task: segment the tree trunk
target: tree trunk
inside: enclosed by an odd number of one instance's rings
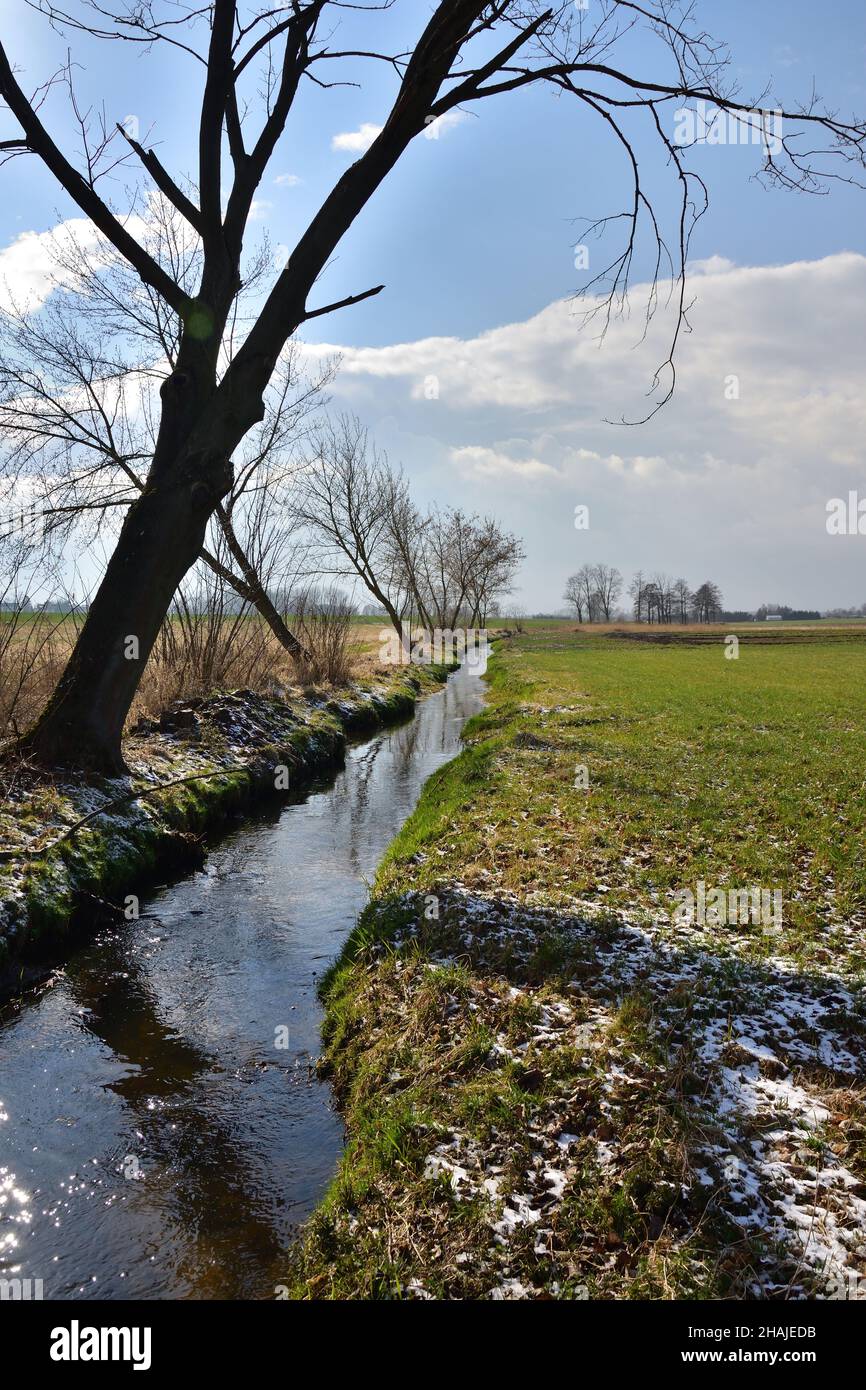
[[[45,766],[74,768],[93,773],[116,776],[126,771],[121,750],[122,731],[147,660],[177,588],[200,553],[209,516],[231,482],[229,459],[217,456],[193,468],[160,469],[159,480],[149,485],[127,514],[118,541],[71,658],[55,692],[37,723],[21,740],[19,750]]]
[[[250,581],[240,579],[229,569],[218,561],[207,548],[201,551],[201,559],[243,599],[255,607],[285,650],[295,659],[306,657],[306,652],[299,640],[288,628],[283,618],[269,597],[255,570],[251,570],[251,577]]]
[[[279,641],[294,658],[303,658],[306,654],[300,642],[290,631],[266,591],[257,570],[250,562],[237,537],[231,516],[221,502],[216,506],[216,515],[230,550],[241,570],[250,592],[250,599]]]

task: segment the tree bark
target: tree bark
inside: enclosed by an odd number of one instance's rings
[[[53,767],[72,767],[94,774],[119,775],[127,770],[121,752],[122,730],[144,667],[177,588],[200,553],[209,516],[231,483],[230,463],[225,456],[216,455],[193,469],[164,470],[129,510],[119,538],[68,665],[45,711],[19,744],[19,750],[41,764]]]

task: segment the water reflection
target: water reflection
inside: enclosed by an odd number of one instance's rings
[[[378,861],[412,807],[428,774],[457,751],[462,724],[481,706],[481,682],[462,670],[406,725],[349,750],[344,770],[305,799],[243,826],[213,851],[204,872],[152,896],[138,922],[103,930],[45,987],[4,1012],[0,1028],[0,1277],[42,1278],[45,1298],[272,1297],[287,1242],[324,1191],[339,1152],[343,1132],[326,1087],[316,1081],[311,1064],[319,1045],[318,977],[356,920]],[[274,1046],[280,1029],[288,1029],[288,1048]]]

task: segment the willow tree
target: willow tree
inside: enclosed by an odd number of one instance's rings
[[[181,326],[178,353],[161,386],[160,417],[144,490],[130,508],[66,670],[43,715],[23,743],[35,760],[107,773],[122,772],[121,733],[141,672],[176,588],[201,551],[207,523],[231,488],[234,450],[263,416],[265,393],[288,339],[310,318],[368,298],[384,288],[380,284],[326,306],[310,304],[313,286],[353,222],[416,138],[435,118],[543,85],[572,98],[609,133],[623,158],[630,184],[625,209],[612,215],[625,230],[624,245],[594,288],[601,305],[613,309],[627,290],[640,227],[645,221],[657,243],[656,274],[668,264],[679,310],[667,360],[656,380],[659,405],[673,390],[673,357],[685,307],[685,265],[691,228],[705,207],[706,189],[686,164],[690,137],[683,139],[675,116],[690,104],[774,133],[759,146],[768,178],[805,190],[820,188],[822,176],[853,179],[864,165],[865,125],[814,106],[781,113],[770,99],[745,102],[729,82],[726,51],[697,25],[688,7],[663,0],[594,0],[589,8],[569,2],[546,7],[534,0],[439,0],[425,19],[418,4],[309,0],[249,5],[240,0],[63,0],[31,0],[31,7],[70,38],[71,58],[64,80],[70,96],[67,129],[55,135],[47,118],[62,83],[51,73],[23,82],[6,47],[0,47],[0,89],[9,129],[0,143],[5,156],[37,158]],[[255,198],[304,82],[314,82],[323,94],[348,81],[360,86],[370,65],[386,68],[393,78],[393,101],[372,144],[337,180],[292,249],[240,347],[223,370],[221,346],[241,284],[242,252]],[[73,89],[76,44],[84,34],[110,45],[123,42],[187,55],[199,97],[196,170],[190,185],[166,168],[156,152],[119,127],[112,141],[109,124],[90,129]],[[171,202],[201,240],[201,274],[193,295],[147,249],[102,191],[101,173],[116,166],[116,146],[123,140],[140,163],[142,180]],[[669,162],[680,203],[676,236],[666,245],[655,208],[644,187],[635,144],[636,122],[646,121]],[[418,16],[415,45],[396,54],[364,43],[340,47],[340,22],[351,9],[354,27],[377,32],[390,9]],[[635,71],[634,29],[644,27],[657,42],[655,71]],[[68,150],[78,148],[78,168]]]

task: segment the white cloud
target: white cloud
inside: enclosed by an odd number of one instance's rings
[[[371,145],[384,127],[370,123],[362,123],[358,130],[350,132],[343,132],[333,135],[331,142],[331,149],[337,151],[348,151],[354,153],[364,153]]]
[[[275,177],[273,181],[276,186],[283,187],[294,187],[300,184],[302,181],[299,176],[291,173],[284,173]]]
[[[335,134],[331,141],[331,149],[337,151],[345,151],[361,154],[369,148],[384,127],[365,121],[357,130]],[[454,110],[444,113],[428,123],[423,132],[424,138],[431,140],[437,140],[448,131],[463,123],[468,117],[465,111]]]
[[[544,476],[555,478],[560,476],[555,468],[535,458],[511,458],[506,454],[484,446],[464,446],[450,450],[451,458],[460,471],[471,473],[478,477],[500,478],[504,475],[511,475],[518,478],[533,479]]]
[[[664,359],[671,320],[659,321],[642,344],[641,286],[633,289],[630,319],[613,322],[602,344],[594,327],[582,328],[581,302],[554,302],[526,321],[501,325],[471,337],[439,336],[377,348],[320,346],[306,350],[343,356],[334,395],[368,421],[391,457],[402,460],[429,497],[496,511],[528,540],[528,604],[555,609],[562,581],[579,554],[615,564],[717,578],[731,606],[747,607],[772,597],[811,608],[866,600],[866,539],[827,537],[825,501],[855,487],[866,497],[862,324],[866,315],[866,257],[845,252],[818,261],[740,268],[718,255],[698,264],[692,283],[691,332],[680,338],[675,398],[647,424],[635,428],[606,423],[645,415],[652,374]],[[570,517],[576,503],[591,505],[591,530],[577,541]]]
[[[48,297],[54,288],[70,282],[58,269],[56,259],[58,245],[62,245],[64,237],[73,236],[82,246],[92,249],[99,244],[100,236],[91,222],[85,218],[74,218],[44,232],[25,231],[0,252],[0,306],[7,307],[14,302],[20,307],[38,308]]]
[[[92,264],[116,258],[117,253],[89,219],[73,216],[42,232],[26,231],[0,251],[0,306],[8,306],[12,300],[20,307],[39,308],[55,289],[72,288],[75,275],[62,267],[64,258],[74,264],[77,253],[86,253]],[[118,216],[119,220],[131,235],[140,241],[146,236],[150,220],[149,214],[137,212]],[[146,193],[145,204],[153,207],[162,200],[162,195],[154,189]],[[259,210],[271,207],[269,203],[260,203]]]
[[[453,110],[444,113],[431,121],[425,126],[424,135],[427,139],[438,139],[449,130],[465,122],[468,118],[468,114],[461,110]]]
[[[724,257],[716,255],[707,258],[688,262],[688,275],[707,275],[725,273],[735,269],[735,263]]]

